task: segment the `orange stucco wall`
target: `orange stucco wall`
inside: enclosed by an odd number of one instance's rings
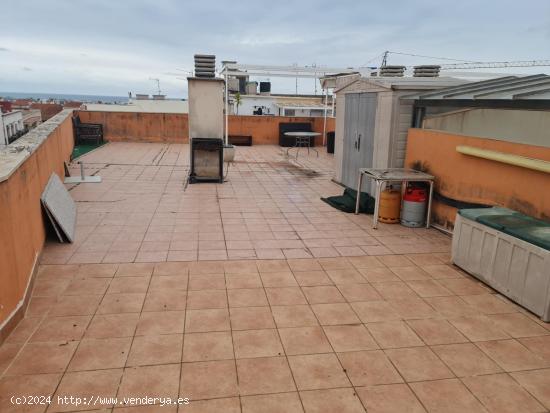
[[[8,179],[0,182],[0,301],[0,325],[5,322],[20,301],[24,298],[25,290],[31,276],[36,260],[42,249],[45,239],[45,225],[40,201],[40,197],[52,172],[57,173],[60,177],[64,176],[63,162],[69,160],[73,147],[73,131],[71,118],[69,115],[48,137],[14,172]],[[0,331],[0,343],[2,337]]]
[[[550,148],[451,134],[438,131],[421,129],[409,129],[405,164],[409,166],[416,161],[425,162],[429,173],[436,177],[436,190],[445,196],[462,201],[507,207],[538,218],[550,219],[550,174],[458,153],[455,146],[464,145],[550,161]],[[439,224],[452,227],[457,209],[435,202],[433,212],[433,218]]]
[[[105,139],[109,141],[154,142],[188,143],[188,114],[182,114],[120,112],[79,111],[81,121],[85,123],[98,123],[103,124]],[[323,118],[311,117],[246,116],[232,115],[229,119],[229,135],[251,135],[253,139],[253,144],[278,144],[278,125],[282,122],[311,122],[314,131],[322,133],[323,129]],[[327,131],[334,131],[334,119],[327,118]],[[322,143],[322,137],[318,137],[316,144]]]

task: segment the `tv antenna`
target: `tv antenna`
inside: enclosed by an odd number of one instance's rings
[[[160,83],[160,79],[158,78],[149,78],[149,80],[155,81],[157,85],[157,94],[160,95],[161,95]]]

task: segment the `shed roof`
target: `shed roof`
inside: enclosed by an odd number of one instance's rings
[[[487,99],[548,99],[550,92],[550,76],[543,74],[523,76],[508,76],[451,87],[441,89],[416,95],[410,96],[412,98],[421,100],[458,99],[468,99],[472,100]]]
[[[355,89],[351,85],[363,84],[366,88],[371,87],[392,90],[411,90],[438,89],[447,87],[460,85],[468,82],[467,80],[451,77],[442,76],[440,77],[409,77],[361,77],[339,89],[334,90],[336,93],[344,91],[348,88]]]

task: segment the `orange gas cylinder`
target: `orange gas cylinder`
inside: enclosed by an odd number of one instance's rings
[[[380,194],[379,209],[379,221],[384,223],[393,224],[399,223],[400,219],[401,195],[399,191],[395,190],[394,191],[391,187],[386,189]]]

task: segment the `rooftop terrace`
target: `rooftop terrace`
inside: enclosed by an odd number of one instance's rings
[[[26,316],[0,347],[0,412],[98,410],[103,411],[216,412],[537,412],[550,410],[550,327],[449,263],[450,237],[432,229],[414,229],[382,224],[373,231],[370,216],[341,213],[324,204],[319,198],[342,193],[342,188],[332,182],[333,158],[321,151],[319,158],[302,150],[297,161],[286,159],[282,148],[265,145],[238,148],[236,162],[230,166],[226,184],[183,185],[188,167],[188,144],[111,143],[82,157],[87,174],[97,173],[104,180],[99,184],[79,184],[69,191],[78,204],[77,231],[75,244],[45,243]],[[190,405],[127,407],[112,404],[88,406],[59,405],[57,395],[88,397],[153,397],[190,397]],[[14,406],[8,397],[16,395],[55,395],[51,406]]]

